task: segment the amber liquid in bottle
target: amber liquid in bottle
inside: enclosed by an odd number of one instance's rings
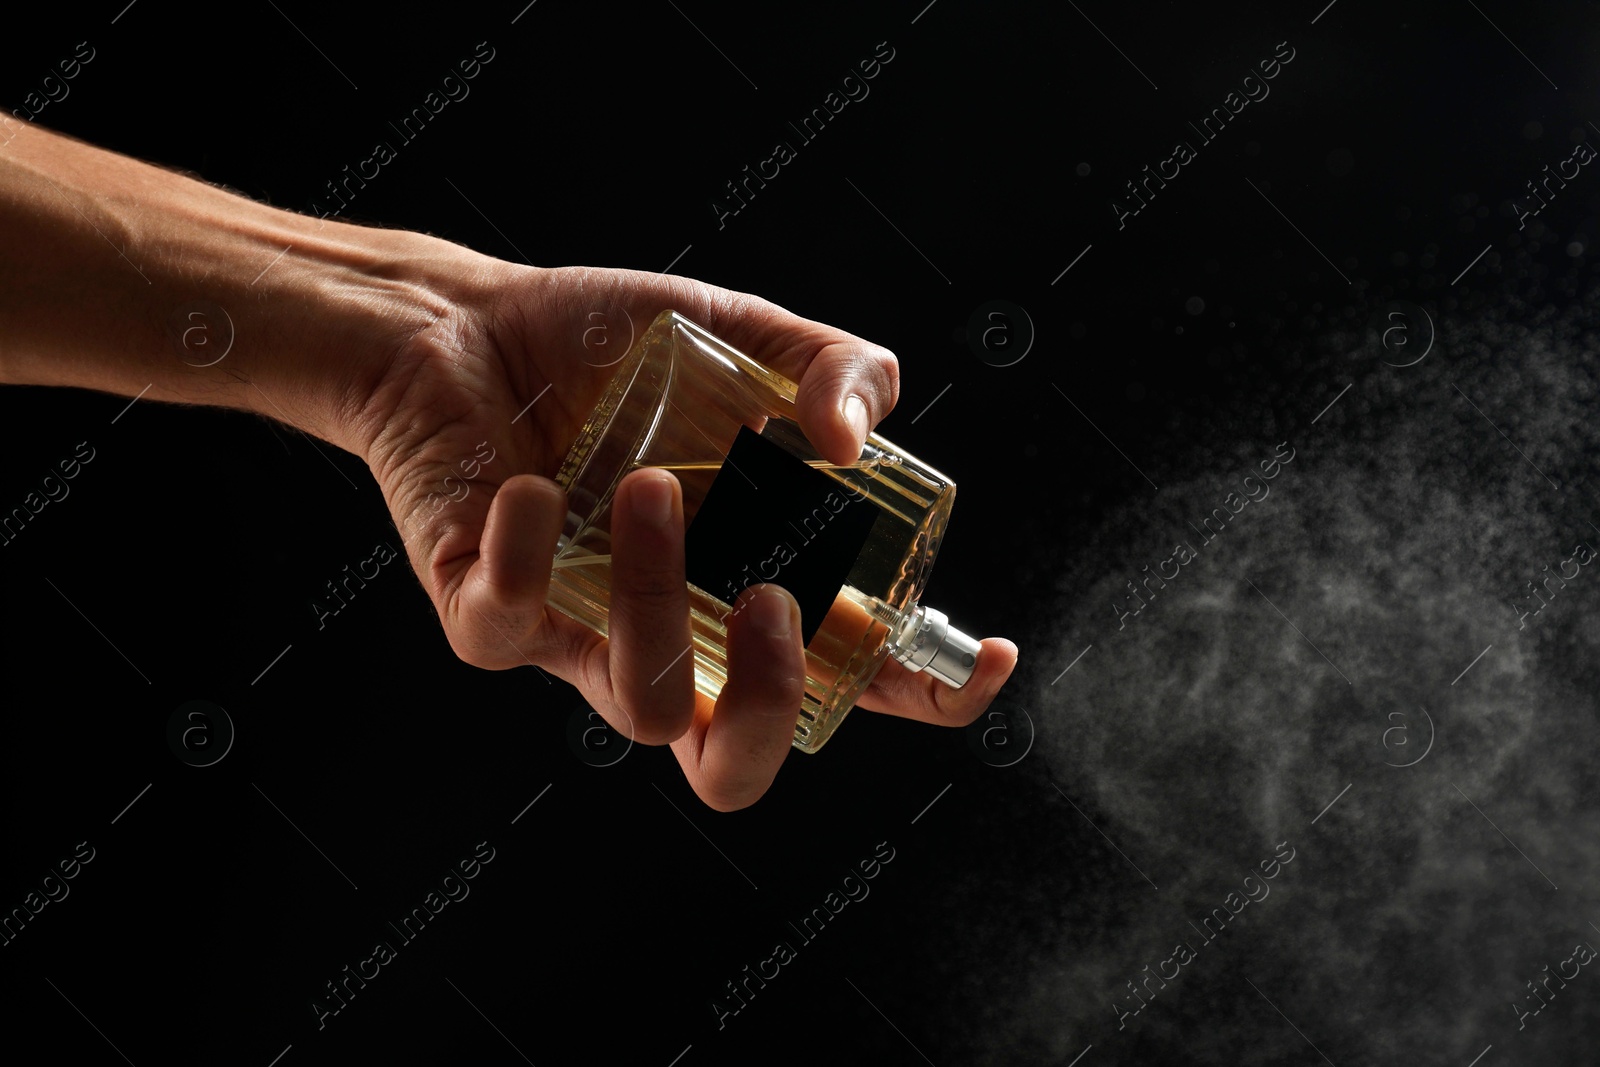
[[[795,384],[731,348],[676,312],[662,312],[625,357],[556,476],[568,493],[570,511],[554,563],[548,604],[601,633],[606,633],[610,582],[610,510],[616,485],[627,472],[644,465],[671,470],[681,483],[689,539],[696,538],[695,518],[717,478],[742,476],[728,469],[728,454],[742,427],[838,484],[839,495],[873,511],[870,532],[806,648],[805,697],[797,713],[794,746],[813,753],[826,742],[890,654],[914,670],[928,669],[947,684],[963,684],[976,659],[977,642],[947,625],[942,615],[917,605],[949,517],[955,486],[949,479],[873,433],[855,463],[838,466],[819,457],[794,420]],[[715,700],[727,678],[726,627],[734,594],[724,599],[690,582],[692,654],[697,691]],[[794,527],[799,552],[813,530]]]

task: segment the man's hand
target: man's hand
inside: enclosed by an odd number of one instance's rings
[[[770,585],[745,591],[729,635],[729,678],[715,705],[695,692],[689,657],[681,489],[667,471],[637,470],[620,484],[613,520],[612,598],[607,639],[545,606],[555,545],[567,511],[561,490],[550,480],[612,373],[613,354],[584,343],[596,312],[642,324],[671,307],[798,383],[798,423],[821,454],[841,464],[855,460],[866,435],[898,399],[898,370],[889,351],[756,298],[677,277],[619,270],[519,267],[426,235],[358,226],[284,212],[185,177],[27,125],[0,144],[0,382],[81,386],[151,399],[242,408],[287,422],[363,457],[377,480],[454,651],[467,662],[494,670],[532,664],[573,683],[616,730],[645,744],[670,743],[697,795],[719,810],[748,806],[766,790],[790,747],[803,677],[797,606],[787,593]],[[956,691],[889,661],[858,703],[868,709],[948,725],[967,725],[984,710],[1015,665],[1016,646],[990,637],[966,686]],[[226,315],[229,345],[218,358],[185,350],[196,302]]]
[[[724,810],[748,806],[767,789],[790,747],[805,677],[797,605],[776,585],[747,590],[730,625],[728,680],[716,704],[695,692],[689,638],[681,490],[667,471],[637,470],[622,481],[614,512],[609,637],[603,637],[545,605],[551,562],[567,511],[563,492],[550,479],[616,368],[585,340],[601,314],[618,334],[624,321],[644,325],[671,307],[798,384],[797,417],[808,437],[828,459],[845,464],[858,457],[866,434],[897,402],[899,373],[893,354],[847,333],[797,317],[766,301],[673,276],[587,268],[541,270],[496,263],[477,272],[481,283],[449,302],[451,310],[394,355],[356,419],[362,446],[456,653],[468,662],[494,670],[532,663],[572,683],[616,730],[644,744],[670,743],[694,789],[709,805]],[[987,640],[970,683],[956,691],[889,661],[860,703],[863,707],[949,725],[965,725],[982,713],[1015,664],[1015,647],[1000,638]]]

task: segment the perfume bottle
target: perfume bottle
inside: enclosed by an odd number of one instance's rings
[[[715,700],[727,678],[726,634],[734,603],[745,587],[766,581],[784,586],[800,605],[805,653],[805,694],[797,715],[793,746],[813,754],[827,741],[888,657],[958,688],[969,679],[981,645],[951,625],[944,614],[919,603],[951,510],[956,487],[950,479],[872,433],[855,462],[839,466],[819,456],[795,420],[796,385],[670,309],[660,314],[629,350],[565,458],[556,479],[568,493],[569,513],[557,546],[547,604],[602,634],[607,633],[610,566],[610,518],[615,487],[628,472],[643,465],[671,470],[682,485],[692,648],[697,691]]]

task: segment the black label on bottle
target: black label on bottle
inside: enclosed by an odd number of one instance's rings
[[[794,597],[801,611],[803,642],[808,645],[830,609],[869,536],[878,512],[859,488],[829,476],[746,427],[742,427],[686,533],[686,575],[689,582],[731,607],[746,587],[766,583],[780,585]]]

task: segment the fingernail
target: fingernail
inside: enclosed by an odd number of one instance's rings
[[[634,505],[639,515],[646,521],[658,527],[665,527],[672,519],[673,497],[671,475],[658,473],[640,479],[634,490]]]
[[[841,407],[841,411],[845,420],[856,436],[864,440],[870,429],[869,417],[865,403],[858,395],[852,394],[846,397]]]
[[[752,624],[766,635],[775,638],[787,637],[791,634],[792,622],[788,598],[779,592],[768,590],[757,594],[751,604]]]

